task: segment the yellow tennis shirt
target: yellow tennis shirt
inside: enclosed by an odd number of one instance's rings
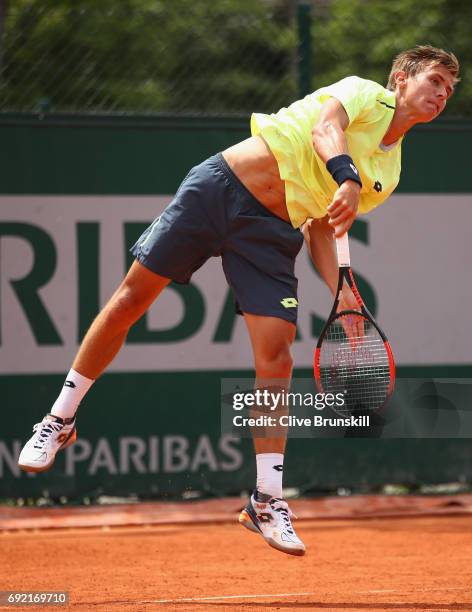
[[[395,93],[372,81],[351,76],[329,86],[321,88],[311,94],[274,114],[269,115],[254,113],[251,118],[251,135],[261,135],[267,143],[277,160],[281,177],[285,183],[286,202],[292,225],[297,228],[309,218],[321,218],[326,215],[326,211],[338,186],[313,148],[311,131],[319,116],[322,104],[330,97],[338,99],[345,109],[349,119],[349,125],[345,131],[349,152],[359,172],[363,184],[360,196],[359,213],[367,213],[385,201],[398,184],[401,170],[401,139],[389,147],[384,147],[381,143],[390,125],[395,109]]]

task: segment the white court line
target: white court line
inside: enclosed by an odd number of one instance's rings
[[[295,592],[293,593],[252,594],[219,596],[193,597],[170,599],[148,600],[142,600],[134,603],[141,604],[162,604],[186,602],[212,601],[242,599],[281,598],[300,596],[306,596],[319,595],[319,592]],[[406,593],[410,594],[415,592],[436,591],[459,590],[468,590],[468,587],[432,587],[434,588],[414,589],[388,589],[376,590],[356,591],[357,594]]]
[[[285,593],[263,594],[236,595],[218,596],[194,597],[173,599],[151,600],[146,600],[135,602],[141,604],[160,603],[170,603],[189,602],[204,601],[219,600],[242,599],[248,599],[252,598],[257,599],[261,598],[278,597],[309,596],[318,594],[314,592],[300,592],[296,593]]]

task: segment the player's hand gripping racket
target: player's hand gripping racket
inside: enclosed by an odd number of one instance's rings
[[[314,358],[314,375],[319,390],[323,393],[344,393],[344,405],[332,408],[341,415],[364,414],[381,409],[392,395],[395,381],[395,365],[391,348],[385,335],[379,327],[365,305],[356,286],[350,265],[349,244],[347,232],[342,238],[336,240],[339,274],[337,292],[331,312],[318,340]]]

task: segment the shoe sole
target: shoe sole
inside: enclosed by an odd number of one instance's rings
[[[23,471],[33,473],[38,473],[47,471],[54,463],[57,452],[64,450],[70,446],[76,441],[77,437],[77,430],[75,427],[64,442],[58,449],[54,455],[50,463],[46,465],[41,466],[37,466],[18,463],[19,466]]]
[[[270,546],[279,551],[293,556],[304,556],[306,551],[304,550],[306,549],[290,549],[282,547],[282,546],[275,541],[269,538],[264,538],[264,539]]]
[[[304,556],[306,551],[305,549],[291,549],[285,548],[272,539],[264,537],[262,533],[254,524],[249,514],[245,508],[240,514],[238,520],[240,524],[250,531],[258,534],[272,547],[280,552],[294,556]]]

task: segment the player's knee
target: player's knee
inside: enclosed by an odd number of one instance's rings
[[[121,329],[125,329],[131,326],[143,313],[145,309],[143,298],[141,294],[128,285],[124,284],[119,288],[105,308],[105,312],[108,324],[113,327]]]
[[[293,359],[291,353],[290,346],[287,344],[283,344],[261,352],[261,353],[255,356],[256,373],[260,376],[267,376],[275,378],[290,376],[293,366]]]

